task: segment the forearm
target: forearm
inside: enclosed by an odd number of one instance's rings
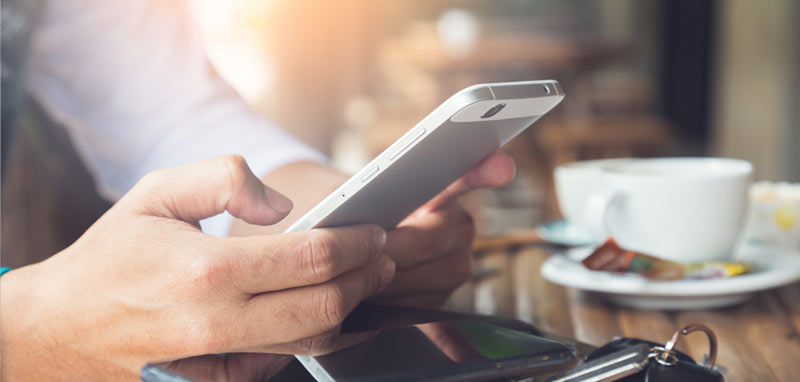
[[[14,316],[19,317],[27,306],[21,306],[17,303],[19,294],[17,278],[25,271],[25,267],[5,275],[0,278],[0,363],[1,370],[0,377],[3,380],[16,380],[22,377],[19,373],[20,365],[19,359],[22,355],[16,347],[15,343],[18,337],[18,331],[16,323],[21,321]]]
[[[261,179],[264,183],[290,198],[294,204],[292,212],[283,220],[275,225],[267,226],[259,226],[251,225],[241,220],[235,220],[230,230],[230,236],[246,236],[255,234],[276,233],[282,232],[347,179],[346,175],[323,164],[312,162],[304,161],[300,162],[293,162],[282,166],[272,171]]]
[[[104,359],[102,354],[79,354],[84,361],[83,365],[64,360],[74,359],[78,343],[63,342],[66,337],[81,334],[65,328],[62,324],[69,324],[75,317],[66,317],[56,308],[54,299],[62,301],[75,295],[65,291],[56,294],[49,286],[59,282],[49,277],[46,283],[40,281],[41,268],[48,266],[46,261],[15,270],[0,277],[0,338],[3,342],[0,346],[0,363],[2,367],[0,378],[5,381],[67,380],[80,376],[88,380],[97,379],[136,380],[137,375],[135,371],[126,369]]]

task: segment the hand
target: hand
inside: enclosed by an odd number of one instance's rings
[[[262,184],[250,171],[242,158],[233,156],[155,172],[145,177],[71,246],[43,262],[9,272],[0,279],[0,323],[2,327],[2,378],[12,380],[70,379],[99,380],[135,379],[145,362],[162,361],[210,353],[239,351],[316,353],[336,344],[333,338],[341,321],[359,302],[387,285],[393,276],[395,264],[382,254],[386,233],[374,225],[314,230],[298,233],[237,238],[217,238],[204,235],[198,228],[198,220],[226,210],[252,224],[269,225],[283,218],[292,207],[290,200]]]
[[[433,308],[439,308],[455,289],[471,277],[470,252],[475,233],[473,221],[458,203],[459,197],[476,188],[502,186],[513,180],[515,169],[514,162],[507,154],[498,151],[477,165],[434,198],[409,216],[394,229],[389,232],[384,252],[396,262],[397,270],[392,284],[372,299],[379,302],[400,305]]]

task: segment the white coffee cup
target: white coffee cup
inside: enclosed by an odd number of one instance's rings
[[[593,192],[602,186],[602,176],[604,168],[610,168],[622,164],[637,161],[633,158],[616,158],[612,159],[593,160],[573,162],[556,167],[554,171],[554,181],[559,209],[569,223],[570,229],[580,231],[581,237],[592,237],[594,241],[601,241],[606,238],[599,236],[605,233],[593,233],[584,220],[586,216],[585,210],[587,203]]]
[[[621,247],[681,262],[692,262],[729,259],[740,235],[747,209],[748,189],[754,169],[750,163],[742,160],[719,158],[665,158],[625,161],[603,166],[602,172],[585,203],[581,222],[600,237],[613,236]]]

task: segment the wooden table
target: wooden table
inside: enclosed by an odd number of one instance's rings
[[[559,286],[544,280],[539,271],[541,265],[553,252],[529,233],[510,237],[479,238],[476,245],[474,266],[476,270],[474,280],[456,291],[448,304],[447,309],[516,318],[531,323],[539,329],[599,346],[616,336],[638,337],[660,342],[668,340],[675,330],[692,323],[704,323],[716,332],[719,344],[718,364],[722,367],[727,381],[790,381],[800,379],[796,373],[800,360],[800,282],[775,290],[759,293],[750,301],[742,305],[723,309],[668,312],[664,311],[646,311],[613,306],[597,295]],[[692,334],[681,339],[678,347],[700,361],[708,351],[708,340],[701,334]]]

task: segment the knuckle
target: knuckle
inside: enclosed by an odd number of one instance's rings
[[[355,247],[352,249],[354,253],[359,258],[361,265],[375,258],[383,249],[383,244],[378,243],[376,239],[379,235],[386,235],[385,231],[377,225],[370,225],[368,228],[360,232],[358,236],[358,241]]]
[[[339,287],[335,285],[330,285],[322,289],[318,296],[319,302],[317,305],[318,319],[323,329],[331,329],[341,324],[347,314],[344,291]]]
[[[138,181],[134,188],[144,192],[145,193],[151,193],[155,192],[161,188],[166,180],[169,179],[169,169],[158,169],[147,173]]]
[[[364,270],[363,286],[367,296],[380,290],[381,285],[381,281],[378,275],[378,271],[373,265],[368,268]]]
[[[296,354],[314,356],[326,354],[334,341],[334,335],[324,334],[297,341],[293,346],[293,350]]]
[[[229,154],[223,156],[220,158],[225,164],[229,168],[234,171],[240,171],[248,166],[244,157],[238,154]]]
[[[230,326],[211,316],[213,315],[209,315],[202,317],[192,317],[185,326],[186,330],[185,335],[190,347],[202,354],[219,352],[230,348],[232,344],[231,336],[226,334],[230,331]]]
[[[303,339],[296,342],[293,346],[293,352],[299,355],[303,355],[312,356],[316,355],[316,349],[319,347],[317,337],[313,337],[311,338]]]
[[[357,255],[359,259],[364,262],[373,257],[379,250],[378,245],[374,239],[379,233],[380,228],[375,225],[369,225],[359,230],[356,237],[353,246],[348,248],[349,251],[352,251],[354,256]]]
[[[248,166],[244,158],[240,155],[231,154],[223,156],[220,160],[224,166],[226,176],[228,181],[231,186],[231,189],[236,189],[240,185],[244,184],[247,178]]]
[[[205,255],[207,256],[199,256],[192,261],[189,265],[186,273],[189,278],[191,288],[202,293],[210,289],[215,289],[224,285],[230,273],[231,266],[228,262],[224,261],[222,256]]]
[[[321,282],[329,280],[336,276],[335,269],[335,255],[334,251],[335,245],[335,238],[332,233],[322,230],[312,232],[307,240],[302,243],[301,254],[300,258],[302,262],[301,267],[308,272],[308,276],[315,282]]]
[[[166,170],[160,169],[146,173],[139,181],[142,184],[157,184],[158,179],[162,178],[163,176],[163,172]]]

